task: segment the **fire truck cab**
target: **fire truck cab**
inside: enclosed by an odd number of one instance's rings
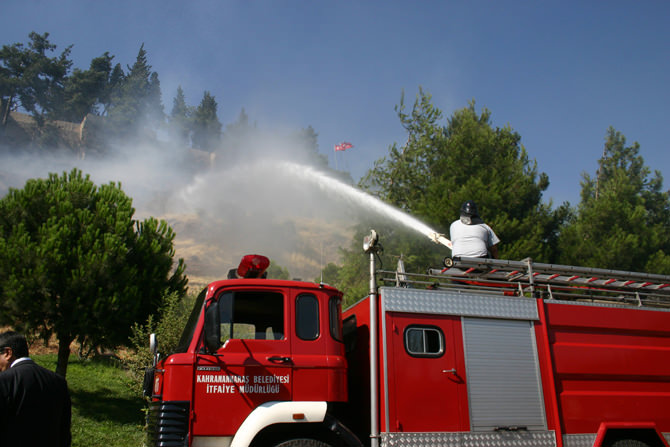
[[[341,292],[329,286],[305,282],[258,279],[268,265],[268,258],[253,255],[245,257],[237,271],[239,277],[212,283],[198,296],[193,312],[177,350],[152,370],[145,391],[153,396],[149,420],[153,445],[229,446],[268,445],[270,438],[273,446],[278,440],[305,437],[327,440],[336,436],[341,437],[344,429],[327,414],[329,403],[343,402],[347,400],[346,362],[342,335],[341,312]]]

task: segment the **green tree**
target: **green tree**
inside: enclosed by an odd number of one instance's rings
[[[267,277],[273,279],[282,279],[286,280],[290,279],[290,274],[287,268],[282,266],[274,261],[271,260],[270,264],[267,270]]]
[[[112,71],[112,62],[113,56],[106,54],[92,60],[88,70],[82,70],[75,68],[70,76],[65,80],[64,99],[62,109],[57,115],[58,119],[73,122],[80,122],[87,114],[92,113],[98,114],[98,106],[102,106],[106,98],[109,85],[110,76]]]
[[[108,112],[112,107],[112,100],[117,96],[116,92],[120,90],[121,86],[125,80],[126,76],[121,66],[118,62],[111,71],[106,89],[102,93],[100,99],[101,107],[102,105],[101,115],[108,116]]]
[[[159,78],[157,72],[152,72],[149,81],[145,107],[145,113],[150,125],[155,128],[160,127],[164,124],[165,118],[164,109],[161,98],[161,91]]]
[[[335,285],[338,281],[339,274],[340,268],[336,263],[330,262],[322,269],[320,277],[314,278],[313,282],[323,282],[327,284]]]
[[[180,85],[177,90],[177,94],[173,100],[173,106],[168,120],[169,128],[169,133],[173,141],[180,146],[189,146],[192,126],[192,118],[193,112],[192,108],[187,105],[182,87]]]
[[[25,46],[21,43],[16,43],[12,45],[4,45],[0,51],[0,103],[2,107],[3,125],[5,124],[9,111],[19,106],[33,115],[40,127],[49,116],[57,112],[62,105],[64,90],[64,82],[72,64],[68,58],[71,51],[71,46],[67,47],[59,56],[49,57],[48,53],[53,52],[57,47],[48,40],[49,33],[39,34],[33,31],[29,35],[30,42]]]
[[[561,262],[592,267],[670,274],[670,192],[662,190],[663,177],[658,170],[653,175],[640,154],[640,145],[636,142],[629,146],[621,133],[610,127],[606,135],[603,155],[598,162],[599,168],[594,177],[584,173],[582,182],[581,201],[570,223],[562,233],[561,242]]]
[[[205,91],[202,99],[195,111],[193,117],[193,126],[192,143],[194,148],[212,151],[216,150],[219,146],[221,137],[221,131],[222,125],[219,120],[217,114],[218,105],[214,97],[210,92]]]
[[[183,260],[173,266],[174,250],[173,246],[174,232],[164,221],[159,222],[152,218],[140,222],[133,219],[132,201],[124,194],[119,185],[112,183],[98,187],[78,169],[62,175],[50,174],[48,179],[30,179],[22,190],[11,189],[0,203],[0,322],[48,338],[54,333],[59,343],[57,371],[65,377],[71,342],[76,338],[89,340],[91,344],[112,346],[127,342],[132,322],[145,320],[161,303],[161,296],[167,292],[185,293],[186,284]]]
[[[117,71],[113,72],[117,86],[111,93],[108,111],[108,118],[111,134],[118,136],[137,136],[162,124],[164,117],[163,107],[160,98],[160,84],[157,73],[151,71],[151,67],[148,62],[147,53],[142,43],[135,62],[130,68],[128,74],[124,76],[122,80],[118,79],[119,74]]]

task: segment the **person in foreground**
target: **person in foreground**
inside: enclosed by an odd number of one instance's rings
[[[0,434],[1,444],[9,446],[26,446],[69,447],[71,443],[71,401],[66,380],[55,373],[36,364],[29,356],[27,341],[22,334],[12,331],[0,332]]]
[[[498,258],[498,245],[500,240],[490,227],[480,218],[476,204],[471,200],[464,203],[461,207],[460,218],[452,223],[450,227],[450,237],[453,245],[452,252],[452,257],[493,258]]]

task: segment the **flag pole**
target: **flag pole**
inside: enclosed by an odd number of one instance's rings
[[[340,169],[338,169],[337,156],[337,152],[338,152],[334,147],[334,155],[335,165],[336,171]]]

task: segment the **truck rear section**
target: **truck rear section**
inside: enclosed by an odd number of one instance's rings
[[[431,445],[500,445],[575,446],[612,445],[595,440],[599,437],[669,438],[670,434],[670,374],[668,362],[670,331],[667,312],[547,302],[525,298],[489,297],[440,291],[382,288],[380,292],[382,326],[379,386],[382,446],[399,442],[413,445],[430,441]],[[345,314],[363,326],[368,323],[360,309],[353,308]],[[364,390],[360,395],[362,407],[367,402]],[[360,411],[359,418],[367,418],[367,411]]]
[[[364,364],[368,349],[359,337],[375,330],[370,315],[376,308],[378,340],[376,391],[379,432],[374,434],[374,423],[367,424],[380,445],[495,446],[666,446],[670,437],[670,311],[669,278],[645,275],[621,281],[605,278],[607,271],[562,272],[562,266],[489,260],[457,260],[461,267],[434,271],[429,275],[413,275],[402,271],[378,273],[386,285],[378,288],[377,303],[371,307],[369,297],[344,312],[345,332],[357,333],[356,347],[349,353],[350,367],[350,387],[362,390],[351,397],[353,408],[360,409],[354,419],[365,420],[369,413],[361,409],[370,402],[370,385],[354,378],[376,368]]]
[[[649,442],[660,435],[670,442],[670,316],[667,311],[651,310],[645,308],[629,309],[598,305],[588,306],[544,301],[544,308],[551,365],[553,369],[557,403],[560,413],[561,430],[567,445],[609,445],[609,439],[633,436]]]

